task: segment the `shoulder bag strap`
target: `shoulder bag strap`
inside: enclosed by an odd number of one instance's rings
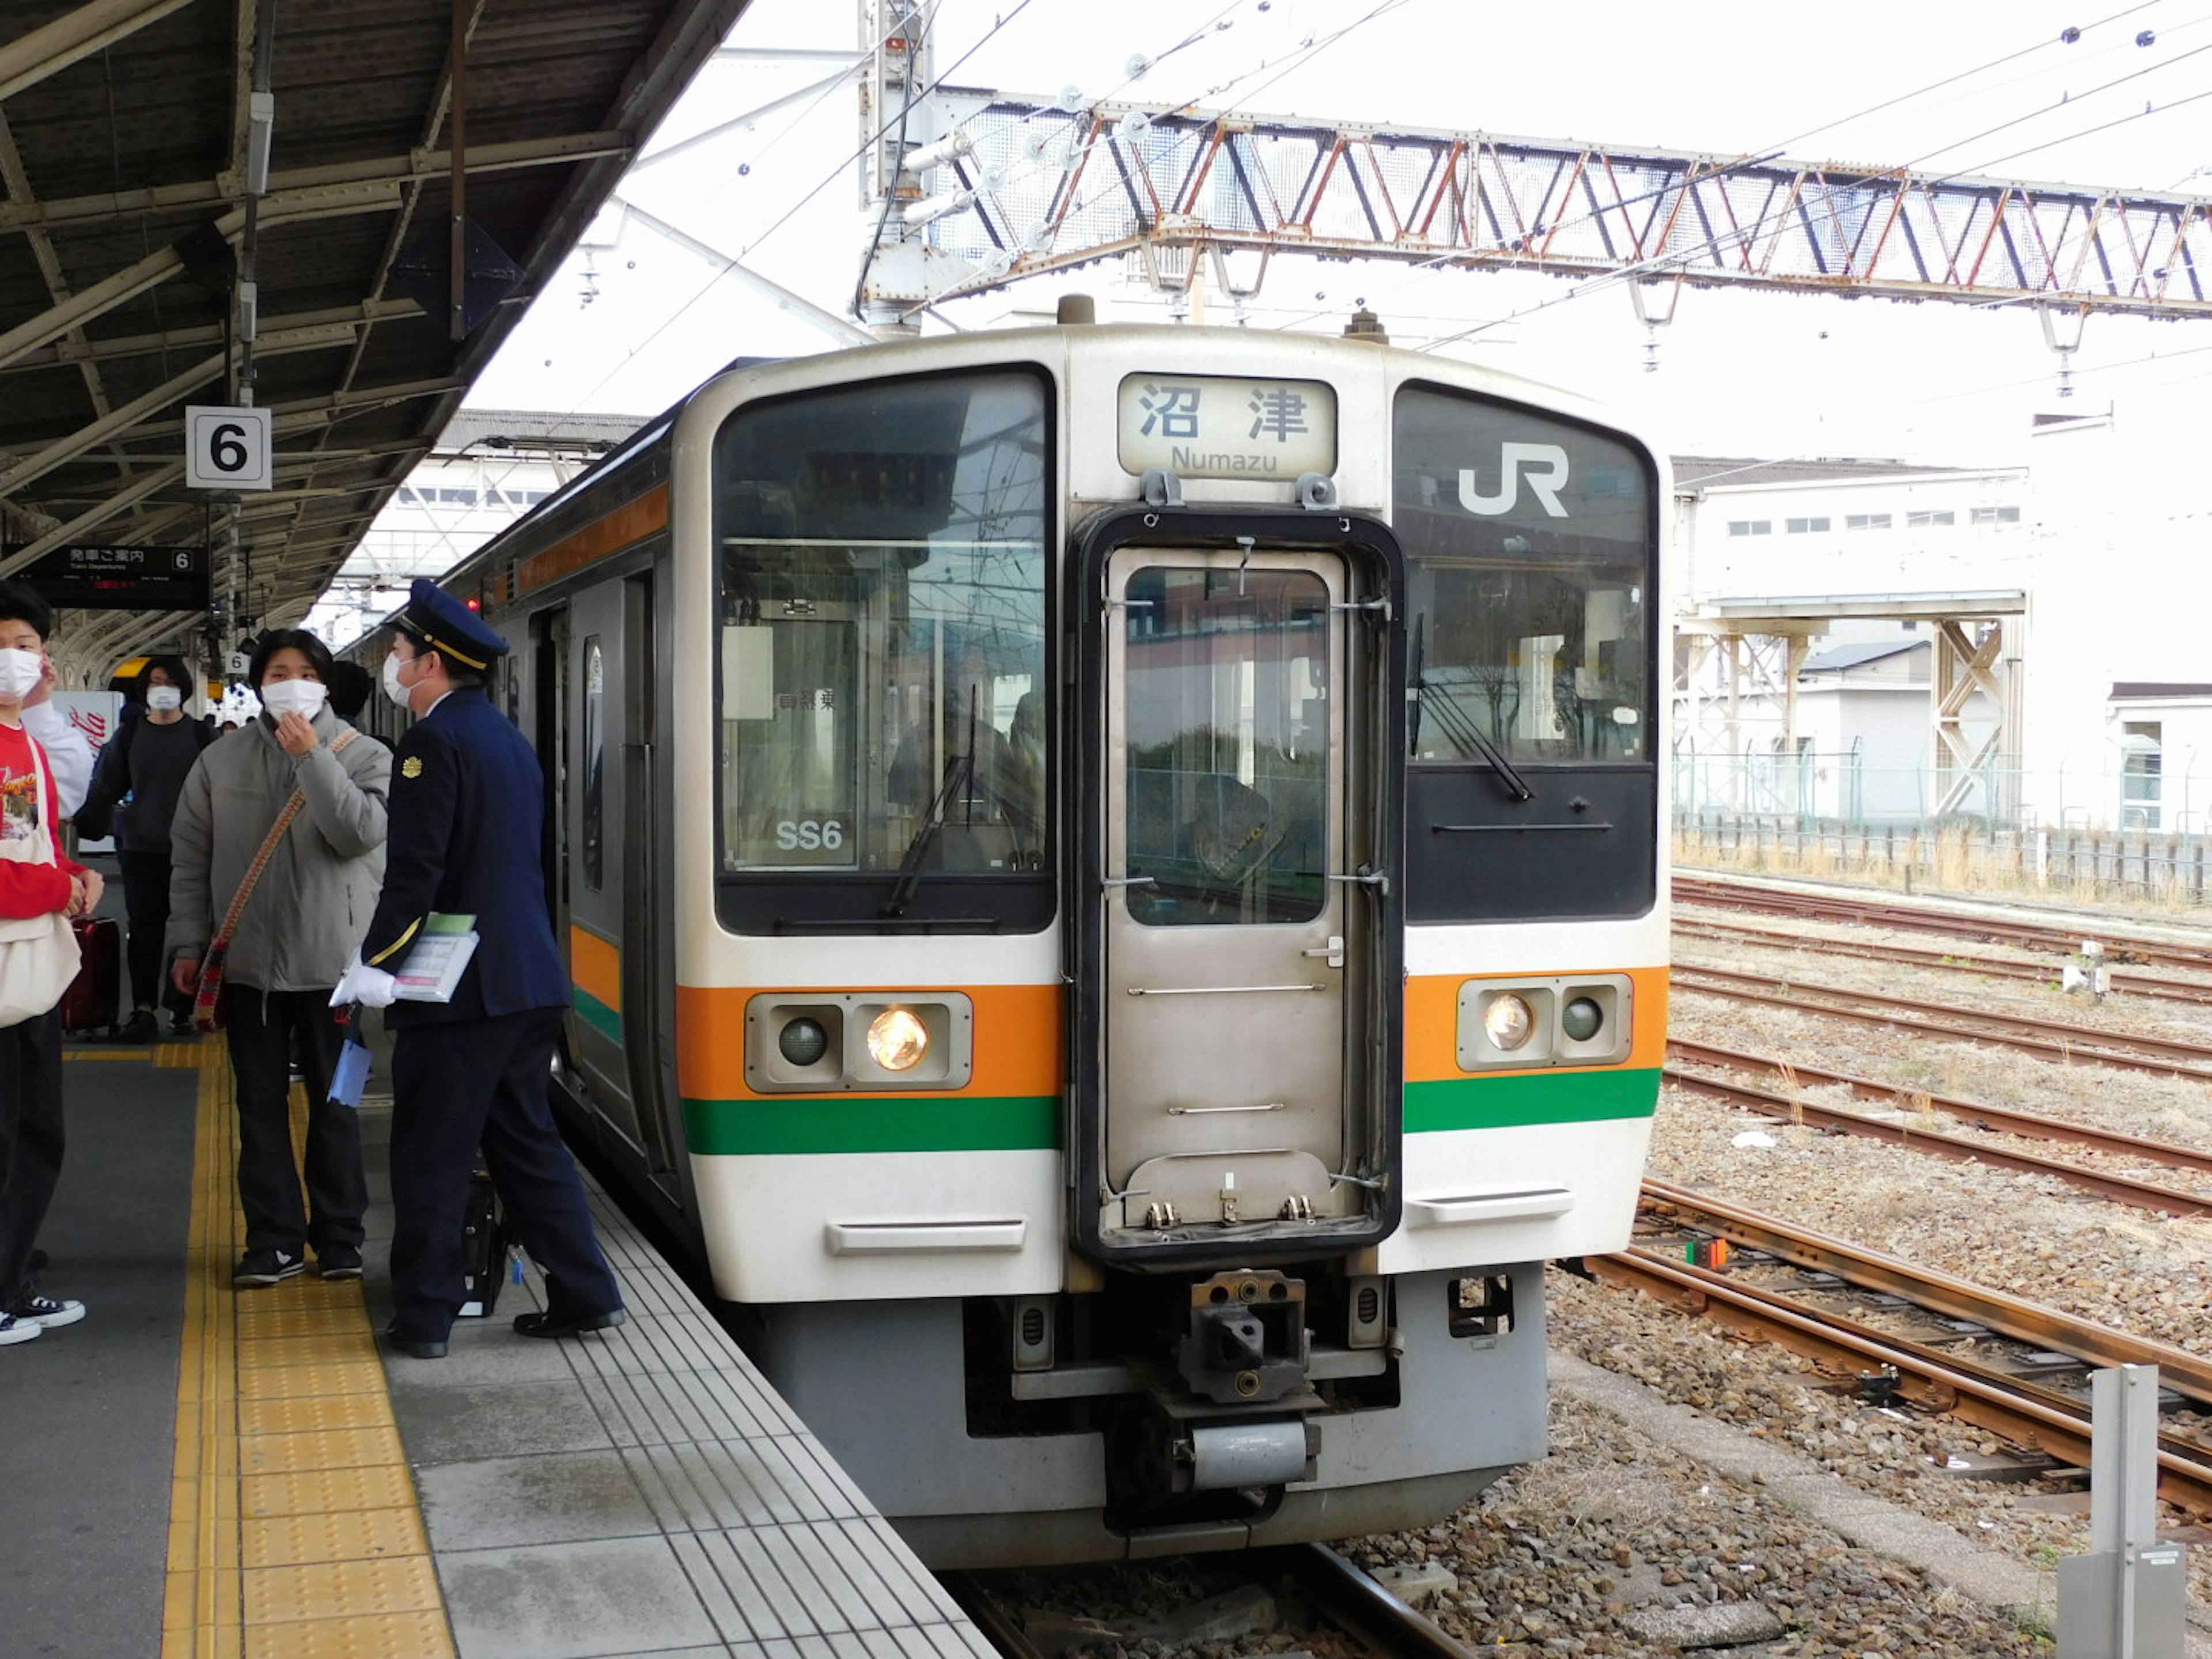
[[[226,945],[233,935],[243,908],[286,830],[307,803],[304,790],[295,788],[265,837],[240,884],[210,945],[210,950]],[[343,750],[360,734],[350,728],[330,744],[333,754]]]

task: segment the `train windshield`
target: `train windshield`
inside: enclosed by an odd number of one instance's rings
[[[998,373],[838,387],[740,410],[716,436],[714,464],[719,581],[720,861],[725,873],[872,877],[874,887],[918,888],[936,876],[1033,879],[1046,868],[1047,750],[1044,554],[1048,534],[1046,385],[1030,374]]]
[[[1653,720],[1649,614],[1656,601],[1652,489],[1648,468],[1633,448],[1597,432],[1505,404],[1421,386],[1400,392],[1394,420],[1393,526],[1407,557],[1410,594],[1408,748],[1413,764],[1650,764]]]

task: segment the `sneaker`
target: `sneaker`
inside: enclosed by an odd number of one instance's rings
[[[15,1323],[27,1323],[44,1329],[76,1323],[85,1316],[86,1310],[83,1303],[71,1299],[57,1299],[33,1293],[18,1303],[9,1312],[9,1318]]]
[[[38,1323],[17,1319],[12,1315],[0,1314],[0,1346],[29,1340],[43,1334],[43,1327]]]
[[[318,1275],[325,1279],[360,1279],[363,1271],[362,1254],[358,1247],[348,1244],[333,1244],[317,1249],[316,1257]]]
[[[150,1009],[140,1008],[134,1011],[122,1024],[116,1028],[112,1040],[123,1043],[151,1043],[158,1040],[158,1030],[155,1014]]]
[[[173,1013],[168,1023],[168,1034],[172,1039],[189,1040],[198,1035],[191,1013]]]
[[[307,1264],[301,1255],[268,1249],[246,1251],[234,1271],[234,1285],[238,1286],[267,1286],[304,1272]]]

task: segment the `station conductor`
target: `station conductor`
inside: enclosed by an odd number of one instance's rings
[[[486,694],[489,670],[507,645],[471,610],[427,580],[415,580],[382,674],[386,694],[417,717],[397,744],[389,800],[390,830],[384,885],[366,937],[338,995],[385,1008],[394,1040],[391,1184],[395,1223],[390,1255],[396,1310],[386,1334],[402,1352],[440,1358],[464,1298],[463,1229],[467,1192],[479,1146],[514,1234],[546,1277],[546,1310],[514,1321],[523,1335],[560,1338],[623,1322],[621,1292],[595,1237],[580,1178],[550,1115],[546,1091],[569,988],[549,921],[541,861],[543,773],[528,744]],[[433,915],[470,916],[480,940],[449,1001],[395,1000],[394,971],[404,966]]]

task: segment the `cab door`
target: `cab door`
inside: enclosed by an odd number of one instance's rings
[[[1370,1232],[1395,1156],[1398,950],[1386,867],[1397,835],[1395,795],[1381,787],[1394,702],[1385,690],[1390,605],[1376,595],[1373,564],[1339,550],[1273,550],[1249,537],[1241,547],[1121,547],[1103,562],[1103,617],[1096,648],[1103,710],[1097,764],[1096,1076],[1077,1127],[1098,1157],[1094,1230],[1103,1253],[1162,1252]]]

